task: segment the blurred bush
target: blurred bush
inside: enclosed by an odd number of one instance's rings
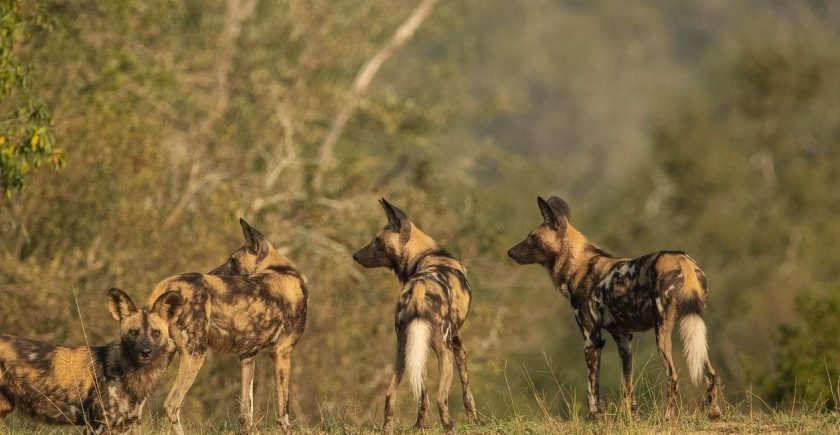
[[[840,399],[840,344],[832,332],[840,330],[840,294],[835,287],[825,296],[801,295],[796,302],[796,312],[801,320],[794,326],[782,326],[779,341],[779,349],[775,356],[776,376],[765,383],[771,398],[777,402],[818,403],[830,410],[836,410]]]

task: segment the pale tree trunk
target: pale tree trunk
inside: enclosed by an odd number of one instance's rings
[[[351,87],[351,97],[340,109],[333,121],[326,137],[320,148],[318,163],[314,172],[312,185],[314,191],[319,191],[323,183],[323,176],[334,166],[334,149],[345,128],[347,123],[352,116],[357,106],[358,98],[364,94],[381,67],[394,53],[413,37],[439,0],[422,0],[386,43],[364,64],[355,77]]]
[[[216,184],[223,179],[221,175],[209,169],[203,164],[205,160],[203,156],[214,125],[223,117],[229,106],[231,91],[229,83],[231,72],[233,68],[236,44],[241,35],[244,22],[251,18],[256,8],[257,0],[227,0],[224,24],[219,42],[219,48],[220,56],[213,73],[215,84],[215,98],[204,119],[188,134],[188,139],[191,144],[205,145],[196,147],[189,171],[189,177],[184,188],[175,204],[163,222],[162,227],[167,230],[173,226],[202,189]]]

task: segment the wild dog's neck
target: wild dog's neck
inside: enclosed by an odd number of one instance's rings
[[[271,248],[266,258],[262,260],[259,264],[258,272],[264,270],[274,267],[278,266],[285,267],[294,267],[294,264],[288,258],[281,254],[275,249]]]
[[[600,281],[600,276],[604,274],[612,263],[616,261],[614,257],[592,243],[582,234],[570,225],[561,245],[561,249],[557,256],[547,266],[554,284],[566,297],[581,293],[589,286]]]
[[[406,282],[417,272],[424,261],[432,254],[443,250],[435,241],[412,224],[411,236],[408,242],[404,245],[403,250],[397,261],[393,261],[392,269],[402,283]]]

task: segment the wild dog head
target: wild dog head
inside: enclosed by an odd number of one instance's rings
[[[183,297],[177,292],[169,291],[161,295],[150,308],[137,309],[130,297],[121,290],[113,287],[108,292],[107,296],[109,309],[114,319],[120,322],[120,346],[126,357],[133,362],[142,365],[157,360],[163,356],[169,355],[176,348],[169,334],[169,323],[180,314],[183,303]]]
[[[519,264],[540,264],[547,265],[559,259],[567,250],[563,248],[565,239],[570,226],[571,212],[567,203],[559,197],[553,196],[546,200],[538,196],[538,205],[544,221],[529,233],[528,237],[507,251],[508,255]]]
[[[361,265],[367,268],[386,267],[395,268],[405,253],[405,248],[411,238],[413,225],[404,212],[391,204],[382,197],[380,203],[384,209],[388,222],[374,237],[370,243],[353,254],[353,259]]]
[[[275,250],[262,233],[248,224],[245,220],[240,218],[240,222],[245,239],[245,244],[234,252],[225,263],[209,272],[211,275],[228,276],[250,276],[260,271],[265,264],[264,260]]]

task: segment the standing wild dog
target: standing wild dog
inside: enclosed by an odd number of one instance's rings
[[[16,407],[33,418],[54,424],[86,425],[88,433],[127,433],[139,420],[144,402],[163,374],[174,355],[175,345],[170,337],[168,323],[180,313],[183,300],[179,294],[170,292],[161,294],[150,307],[138,310],[128,296],[118,288],[108,291],[108,307],[113,317],[120,322],[120,339],[104,346],[96,347],[63,347],[0,333],[0,421]]]
[[[241,384],[240,430],[245,434],[253,429],[253,385],[256,355],[260,350],[269,349],[274,363],[278,410],[277,423],[285,433],[291,430],[288,416],[291,352],[304,331],[307,313],[308,290],[306,281],[290,260],[278,252],[261,233],[240,218],[246,241],[245,245],[233,253],[226,263],[207,274],[193,273],[172,276],[157,284],[150,298],[153,300],[165,292],[174,291],[182,295],[185,301],[182,312],[172,325],[173,335],[180,357],[177,376],[164,405],[175,432],[180,435],[183,431],[179,417],[181,406],[204,361],[208,348],[238,355],[241,361]]]
[[[666,419],[676,413],[677,376],[672,357],[671,333],[678,322],[691,378],[695,385],[705,378],[710,420],[722,416],[718,403],[719,381],[708,358],[706,327],[702,317],[706,305],[707,291],[705,274],[687,254],[676,251],[661,251],[633,259],[615,258],[590,242],[570,224],[571,214],[569,206],[560,198],[552,197],[547,200],[537,198],[544,222],[532,231],[526,239],[509,250],[508,255],[520,264],[540,264],[547,268],[554,284],[571,301],[576,320],[585,340],[584,352],[588,370],[588,399],[589,415],[592,419],[600,412],[599,395],[599,375],[601,350],[605,343],[600,330],[605,329],[617,342],[622,364],[622,384],[625,397],[635,411],[632,389],[632,369],[631,342],[633,334],[654,328],[658,347],[664,361],[670,381]]]
[[[401,210],[391,205],[383,197],[380,201],[384,208],[388,221],[387,225],[375,235],[371,243],[353,254],[353,259],[366,268],[387,267],[395,273],[403,286],[396,308],[395,323],[397,342],[395,369],[385,399],[384,431],[388,434],[393,432],[393,411],[397,388],[403,375],[407,371],[412,391],[419,403],[415,428],[425,428],[429,405],[425,367],[429,346],[436,351],[441,376],[437,400],[442,426],[450,433],[455,425],[448,412],[448,395],[453,373],[453,357],[458,368],[463,390],[464,404],[471,422],[478,420],[468,378],[466,353],[460,333],[470,307],[471,292],[465,269],[460,262],[414,225]]]

